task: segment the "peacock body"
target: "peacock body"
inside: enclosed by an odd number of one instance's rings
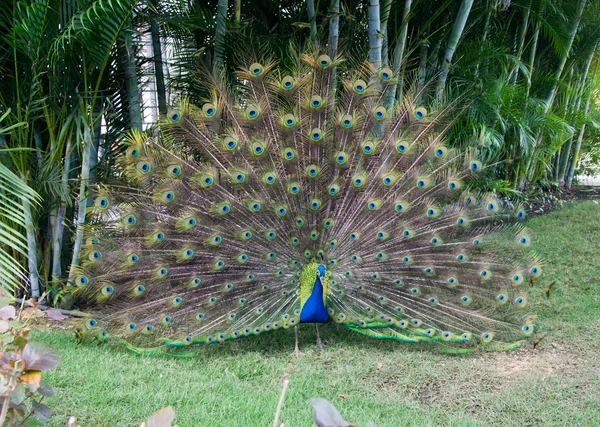
[[[205,84],[211,96],[199,109],[182,101],[154,133],[132,132],[124,141],[126,148],[119,161],[119,178],[98,190],[90,215],[75,297],[95,314],[86,320],[85,332],[104,340],[111,337],[128,342],[132,349],[173,348],[224,341],[306,323],[333,321],[370,337],[408,342],[435,342],[458,348],[514,348],[533,332],[532,317],[524,309],[528,298],[520,285],[541,273],[541,262],[529,251],[530,236],[518,222],[525,211],[505,208],[494,196],[473,192],[471,183],[485,170],[486,135],[466,153],[450,149],[444,140],[457,106],[453,102],[432,114],[412,101],[421,95],[414,93],[393,109],[385,109],[389,90],[396,83],[390,69],[373,70],[367,63],[346,69],[326,55],[302,54],[289,69],[268,61],[239,68],[235,87],[216,74],[207,74]],[[494,232],[507,226],[499,220],[514,219],[515,246],[497,251]],[[342,83],[334,93],[333,78]]]

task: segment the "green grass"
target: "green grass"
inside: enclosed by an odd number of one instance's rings
[[[514,352],[457,356],[445,355],[417,346],[371,340],[331,324],[321,327],[321,335],[330,344],[323,352],[314,346],[314,329],[307,325],[300,328],[301,354],[299,361],[292,357],[294,337],[292,330],[280,330],[256,337],[207,347],[196,358],[142,357],[115,346],[76,345],[69,333],[58,331],[36,337],[62,351],[61,366],[46,374],[47,381],[56,388],[57,394],[47,402],[54,412],[49,425],[63,427],[70,416],[76,416],[80,426],[137,426],[156,410],[171,404],[177,415],[175,422],[180,426],[271,426],[281,388],[279,379],[286,373],[290,381],[281,418],[287,427],[312,426],[312,408],[305,402],[312,397],[323,397],[332,402],[347,420],[363,425],[372,419],[378,427],[408,425],[600,425],[600,301],[600,206],[592,201],[568,206],[546,216],[533,218],[527,223],[534,233],[534,245],[547,264],[542,277],[531,291],[530,304],[538,316],[538,335],[546,335],[535,350],[529,345]],[[550,300],[544,296],[543,287],[556,279]]]

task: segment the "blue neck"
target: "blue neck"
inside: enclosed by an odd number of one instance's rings
[[[328,321],[329,317],[323,301],[323,287],[318,276],[317,276],[310,296],[306,301],[301,311],[300,320],[301,323],[325,323]]]

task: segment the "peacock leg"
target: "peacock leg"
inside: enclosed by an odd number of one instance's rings
[[[294,326],[295,336],[295,345],[294,356],[298,359],[300,354],[299,350],[298,339],[298,326]]]
[[[318,325],[319,324],[315,323],[316,335],[316,345],[322,350],[323,350],[325,346],[323,342],[321,341],[319,332]]]

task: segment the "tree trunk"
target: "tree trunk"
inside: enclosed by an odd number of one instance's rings
[[[61,258],[65,216],[68,203],[67,194],[69,194],[69,182],[68,177],[70,169],[71,149],[71,141],[69,140],[66,144],[61,182],[62,191],[53,228],[52,243],[53,252],[52,265],[52,281],[55,282],[59,280],[62,276],[62,267]]]
[[[339,31],[339,8],[340,0],[331,0],[329,24],[328,51],[330,57],[334,62],[337,58],[338,53]],[[335,110],[335,93],[337,85],[337,78],[336,67],[334,67],[331,73],[331,80],[328,89],[327,98],[329,101],[329,105],[327,113],[327,118],[330,119]]]
[[[310,30],[310,39],[314,41],[315,40],[317,35],[316,18],[316,14],[315,9],[314,0],[306,0],[307,10],[308,21]]]
[[[92,142],[92,131],[89,125],[85,124],[82,154],[82,161],[80,181],[80,186],[78,200],[78,208],[76,226],[76,232],[71,264],[69,271],[68,284],[72,285],[75,278],[75,274],[78,266],[84,230],[87,202],[87,195],[90,166],[90,156],[92,152],[91,148]]]
[[[389,92],[385,104],[387,109],[393,108],[396,98],[401,100],[403,96],[404,76],[404,70],[403,63],[408,27],[409,18],[412,2],[412,0],[405,0],[404,6],[403,17],[400,33],[394,49],[392,64],[394,77],[398,79],[398,83],[393,85]]]
[[[529,75],[527,81],[527,87],[526,92],[528,98],[532,84],[532,80],[533,70],[534,66],[538,40],[539,38],[540,26],[539,21],[536,25],[534,34],[532,38],[532,44],[529,57],[528,66]]]
[[[460,38],[461,37],[471,9],[474,0],[462,0],[461,5],[454,23],[452,31],[449,39],[447,48],[444,57],[444,62],[440,74],[436,90],[436,98],[440,99],[443,94],[450,69],[452,63],[452,59]]]
[[[425,85],[425,81],[427,73],[428,53],[428,49],[429,47],[427,39],[422,39],[419,51],[419,60],[417,82],[417,92],[420,93],[424,90]],[[421,102],[423,97],[422,93],[417,102]],[[427,34],[422,34],[425,36]]]
[[[577,164],[586,126],[585,122],[584,122],[579,133],[578,138],[568,167],[565,164],[566,184],[571,186]],[[586,85],[589,72],[597,47],[597,45],[590,53],[585,64],[581,86],[579,94],[579,101],[580,103]],[[584,111],[584,115],[587,116],[590,106],[593,91],[590,90],[590,94],[588,97]],[[577,112],[579,109],[579,103],[576,110]]]
[[[241,19],[241,0],[234,0],[234,21],[233,26],[234,28],[238,28],[240,27]]]
[[[214,67],[221,69],[224,65],[225,47],[226,25],[227,14],[228,4],[228,0],[218,0],[216,23],[215,42],[214,63]]]
[[[330,58],[335,61],[337,59],[339,36],[339,15],[340,7],[339,9],[340,0],[331,0],[329,24],[328,51]]]
[[[368,13],[368,25],[369,47],[369,62],[377,70],[381,68],[382,60],[382,44],[383,40],[380,25],[380,9],[379,0],[369,0]]]
[[[162,50],[160,31],[156,19],[151,19],[150,24],[153,54],[154,74],[156,85],[158,109],[160,115],[166,115],[168,111],[166,96],[165,80],[163,67]],[[157,5],[158,0],[152,0],[153,7]]]
[[[129,19],[123,32],[124,38],[124,42],[125,58],[123,58],[124,64],[124,71],[127,84],[127,97],[130,122],[130,127],[134,129],[142,130],[142,118],[140,102],[140,96],[138,86],[136,58],[133,40],[133,30],[131,19]]]
[[[525,40],[527,32],[530,10],[531,2],[530,0],[525,12],[523,15],[521,30],[519,33],[518,44],[516,55],[519,61],[522,56],[525,44]],[[519,67],[515,66],[511,75],[511,80],[510,80],[513,85],[517,82],[519,71]]]
[[[30,287],[31,297],[36,300],[41,296],[40,291],[38,265],[38,251],[36,237],[35,227],[32,214],[30,201],[25,197],[23,197],[22,202],[24,214],[25,225],[27,241],[28,268],[29,272]],[[20,175],[23,182],[27,183],[26,176]]]
[[[388,34],[388,24],[391,8],[392,0],[382,0],[380,15],[381,13],[381,21],[380,28],[381,26],[382,46],[382,66],[389,66],[388,49],[389,45]]]
[[[576,12],[573,22],[568,34],[568,41],[565,50],[560,59],[560,61],[555,71],[551,88],[545,100],[544,112],[547,113],[550,109],[553,103],[558,88],[558,84],[568,57],[571,51],[572,45],[578,30],[580,22],[587,0],[579,0],[578,6]]]
[[[569,158],[572,141],[572,136],[567,142],[563,143],[559,150],[555,155],[554,172],[554,178],[555,182],[560,182],[561,169],[564,169],[563,161],[566,167],[566,159]],[[563,118],[567,122],[569,111],[572,107],[572,96],[574,92],[571,88],[573,87],[573,76],[575,68],[573,64],[570,70],[568,81],[566,83],[567,88],[564,103],[564,111]],[[576,88],[578,86],[576,82],[575,84]],[[564,171],[563,173],[563,180],[564,178]]]
[[[581,147],[585,132],[586,127],[586,123],[583,123],[578,136],[577,142],[574,149],[566,181],[567,185],[571,185],[573,181],[574,175],[577,165],[579,158]],[[587,100],[584,112],[585,116],[588,114],[591,101],[591,93]]]
[[[482,37],[482,45],[486,42],[489,32],[490,23],[492,11],[493,10],[490,6],[487,0],[485,4],[486,11]],[[476,79],[479,75],[481,61],[478,61],[475,72]],[[485,71],[487,74],[488,61],[486,61],[485,66]]]

